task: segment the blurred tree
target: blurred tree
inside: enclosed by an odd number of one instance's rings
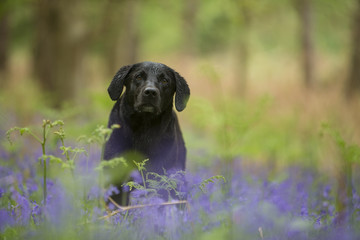
[[[352,43],[350,55],[350,73],[346,85],[347,83],[346,89],[347,97],[349,98],[355,94],[355,93],[360,91],[360,0],[356,0],[356,4],[357,4],[354,14],[353,20]]]
[[[248,73],[249,51],[249,37],[251,25],[251,21],[252,17],[251,14],[254,7],[250,1],[246,0],[236,0],[237,17],[236,20],[237,37],[236,52],[237,55],[236,60],[235,77],[236,77],[235,81],[237,85],[236,88],[236,92],[240,94],[240,96],[244,96],[246,91],[248,79]]]
[[[114,74],[120,66],[137,62],[138,58],[139,42],[139,30],[137,21],[139,13],[139,0],[109,0],[106,7],[103,15],[105,23],[101,33],[106,37],[102,40],[105,42],[105,59],[109,74]]]
[[[5,75],[7,71],[9,54],[9,37],[10,33],[9,24],[9,16],[8,9],[7,5],[1,5],[0,8],[0,73],[1,75]],[[5,78],[0,76],[0,86],[4,84]]]
[[[218,52],[224,52],[228,46],[232,39],[231,35],[233,16],[229,15],[229,10],[227,2],[224,2],[216,0],[210,0],[206,1],[199,1],[198,7],[197,20],[197,47],[201,54],[210,54]]]
[[[183,17],[183,35],[184,40],[183,45],[184,43],[185,52],[190,55],[193,55],[195,51],[196,43],[195,39],[196,35],[195,31],[196,29],[196,18],[198,10],[198,6],[199,4],[198,0],[186,0],[185,2],[184,0]]]
[[[299,17],[300,27],[300,36],[302,56],[302,65],[303,77],[304,83],[307,88],[311,88],[314,83],[314,63],[315,65],[314,56],[314,47],[313,24],[313,17],[312,0],[295,0],[295,7],[297,11]]]
[[[34,45],[34,67],[35,73],[39,79],[40,85],[47,95],[51,96],[48,101],[55,107],[59,107],[63,101],[70,100],[74,98],[76,87],[76,82],[79,76],[79,72],[81,68],[83,58],[88,41],[85,26],[81,15],[81,11],[80,7],[83,2],[82,0],[75,1],[67,0],[58,1],[38,0],[34,4],[35,10],[35,21],[36,29]]]
[[[9,34],[8,15],[6,14],[2,14],[4,15],[0,15],[0,73],[5,73],[7,70],[8,57],[9,39]]]

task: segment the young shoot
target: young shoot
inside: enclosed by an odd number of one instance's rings
[[[59,120],[52,122],[49,120],[43,120],[41,137],[37,136],[30,128],[24,127],[26,128],[14,127],[10,129],[6,132],[6,134],[7,138],[10,143],[12,143],[10,136],[12,132],[19,132],[21,136],[25,134],[27,134],[31,136],[39,143],[40,143],[42,150],[42,157],[38,158],[43,161],[43,197],[44,205],[46,205],[47,191],[47,160],[58,161],[55,157],[51,157],[46,155],[46,144],[48,139],[48,135],[51,129],[55,127],[60,126],[60,127],[64,125],[64,122],[61,120]]]

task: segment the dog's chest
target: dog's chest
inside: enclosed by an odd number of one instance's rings
[[[158,126],[154,126],[150,127],[144,125],[134,129],[128,129],[128,133],[129,139],[126,140],[131,142],[129,150],[134,150],[139,152],[143,154],[148,157],[156,156],[161,154],[167,152],[174,141],[170,135],[169,132],[165,131]]]

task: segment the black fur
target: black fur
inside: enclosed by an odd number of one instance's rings
[[[110,127],[114,124],[118,124],[122,127],[114,130],[108,141],[105,145],[104,159],[107,160],[120,156],[125,156],[129,162],[134,159],[138,160],[149,159],[146,166],[147,171],[163,174],[164,170],[185,170],[186,149],[176,114],[173,108],[173,99],[175,93],[175,106],[178,111],[184,110],[190,95],[190,91],[185,79],[172,69],[163,64],[150,62],[144,62],[122,67],[114,77],[108,89],[108,92],[112,100],[117,100],[110,114],[108,126]],[[112,173],[121,177],[112,176],[115,185],[119,188],[123,182],[128,180],[128,175],[119,172]],[[123,193],[112,196],[119,204],[128,204],[128,196],[124,198]],[[125,85],[125,93],[121,94]]]

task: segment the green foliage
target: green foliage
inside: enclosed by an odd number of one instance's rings
[[[225,177],[224,177],[220,175],[216,175],[202,181],[199,186],[200,190],[204,193],[206,193],[206,188],[204,187],[210,183],[215,183],[215,181],[219,181],[222,180],[225,184],[226,182],[226,181]]]
[[[242,145],[247,144],[242,140],[250,133],[260,120],[264,113],[268,105],[269,99],[265,98],[259,101],[255,106],[250,106],[240,101],[234,101],[230,99],[219,100],[216,105],[211,105],[211,103],[202,99],[197,99],[192,102],[191,111],[190,115],[196,125],[201,128],[206,128],[206,130],[212,134],[216,141],[216,145],[214,149],[215,153],[227,161],[232,161],[237,156],[242,155]]]
[[[337,182],[338,186],[336,198],[336,207],[340,215],[343,215],[346,210],[352,212],[354,207],[352,202],[348,200],[353,198],[355,187],[353,181],[353,167],[355,163],[360,164],[360,146],[346,142],[343,136],[335,129],[328,124],[323,122],[320,134],[323,136],[326,134],[330,135],[335,143],[339,151],[340,155],[337,176]],[[355,215],[351,216],[353,221],[354,216]]]
[[[340,132],[336,130],[327,123],[323,123],[321,127],[322,127],[320,134],[322,136],[326,135],[324,134],[329,134],[332,138],[336,144],[340,151],[342,160],[351,163],[349,164],[356,163],[360,163],[360,147],[356,144],[349,144],[349,143],[345,141],[344,137],[340,134]]]
[[[139,162],[133,161],[136,166],[140,172],[146,171],[145,164],[146,166],[146,163],[150,160],[148,159],[144,159],[143,161]]]
[[[149,159],[144,160],[140,162],[134,161],[134,165],[135,164],[142,177],[143,185],[133,181],[129,181],[121,186],[129,186],[130,190],[135,189],[142,190],[147,192],[147,194],[157,195],[158,191],[165,190],[168,194],[169,201],[171,198],[171,192],[172,190],[179,199],[183,199],[184,193],[180,192],[178,187],[185,184],[184,180],[185,172],[183,171],[178,171],[172,174],[168,175],[164,168],[164,174],[160,174],[152,172],[147,172],[145,175],[146,168],[145,166]]]
[[[202,159],[197,159],[195,164],[205,165],[211,163],[208,159],[212,156],[217,156],[224,162],[232,162],[235,158],[240,157],[244,159],[251,159],[252,163],[258,161],[264,164],[270,164],[276,168],[280,168],[295,164],[310,167],[315,167],[320,156],[320,143],[317,131],[316,123],[311,121],[304,123],[300,120],[301,116],[296,113],[276,115],[277,103],[274,98],[264,97],[251,101],[242,99],[220,98],[213,102],[200,98],[193,99],[186,112],[188,117],[197,129],[201,129],[203,135],[199,137],[193,132],[190,133],[186,132],[186,141],[191,143],[195,148],[205,149],[208,154]],[[194,159],[193,153],[190,148],[189,157]]]
[[[198,23],[196,31],[197,35],[197,46],[202,53],[207,53],[212,52],[215,50],[219,51],[224,49],[229,43],[231,39],[229,36],[231,36],[231,20],[228,13],[227,5],[220,1],[208,0],[210,1],[202,1],[200,9],[199,8],[197,19]]]
[[[162,4],[155,4],[151,1],[146,1],[141,3],[141,5],[138,18],[140,23],[139,28],[139,36],[147,40],[143,42],[142,48],[146,54],[152,55],[177,50],[182,42],[183,35],[182,18],[181,20],[182,14],[181,9],[183,4],[178,1],[167,1]],[[163,7],[165,3],[166,7]],[[171,18],[171,21],[168,19]]]
[[[27,134],[31,135],[37,142],[41,144],[42,150],[42,157],[38,159],[42,159],[43,167],[43,198],[45,205],[46,203],[47,191],[47,160],[49,159],[50,161],[57,162],[62,161],[58,158],[53,156],[47,155],[46,156],[46,151],[45,149],[48,138],[48,134],[50,130],[51,129],[58,126],[63,126],[64,122],[61,120],[57,120],[53,122],[49,120],[43,120],[42,127],[42,137],[38,137],[30,128],[24,127],[26,128],[14,127],[12,128],[6,132],[6,135],[9,142],[12,143],[10,136],[12,132],[17,131],[19,132],[21,136],[26,133]],[[64,137],[64,133],[59,134],[59,130],[57,135]]]
[[[84,141],[89,144],[94,143],[98,144],[101,146],[107,142],[110,137],[113,130],[117,128],[120,128],[120,125],[116,124],[115,124],[110,127],[112,128],[106,128],[102,125],[98,125],[96,129],[92,132],[90,136],[83,135],[78,138],[78,141]]]
[[[166,175],[161,175],[156,173],[150,172],[149,171],[146,175],[147,183],[149,187],[150,188],[158,190],[165,190],[167,191],[169,200],[171,199],[171,192],[172,190],[179,199],[183,199],[184,197],[184,193],[180,192],[178,187],[185,184],[185,182],[183,181],[185,173],[184,171],[177,171],[177,172],[168,176],[164,173]]]
[[[141,190],[145,190],[146,188],[146,187],[138,183],[133,181],[129,181],[129,182],[123,184],[122,186],[129,186],[131,192],[134,189]]]
[[[97,170],[103,170],[107,168],[115,168],[119,166],[119,165],[123,165],[123,166],[127,167],[128,165],[126,161],[123,157],[119,157],[109,160],[105,161],[101,161],[98,166],[98,167],[94,168]]]

